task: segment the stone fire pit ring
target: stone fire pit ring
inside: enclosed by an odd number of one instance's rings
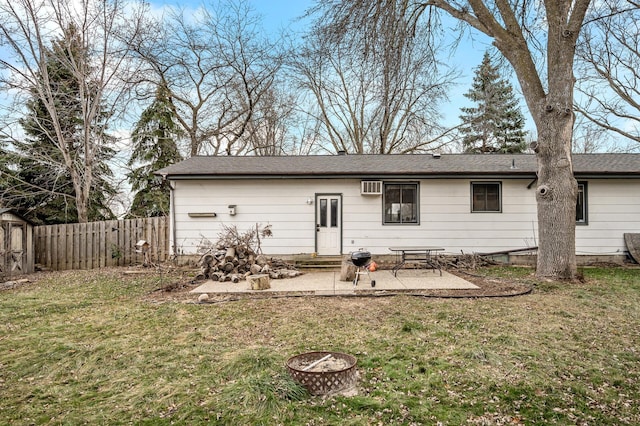
[[[288,359],[286,365],[291,376],[294,380],[302,385],[313,395],[323,395],[348,389],[356,385],[357,380],[356,357],[348,354],[337,352],[318,351],[314,352],[309,352],[294,356]]]

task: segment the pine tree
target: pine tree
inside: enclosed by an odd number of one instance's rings
[[[6,200],[11,187],[12,177],[13,173],[11,169],[11,159],[10,155],[6,149],[7,143],[4,139],[0,138],[0,208],[5,208],[7,203]]]
[[[169,197],[170,189],[168,181],[160,181],[154,173],[158,170],[181,160],[176,141],[184,134],[175,118],[175,107],[171,99],[170,94],[165,82],[159,85],[154,102],[143,112],[132,134],[134,149],[128,164],[129,166],[140,165],[127,175],[133,191],[137,190],[128,217],[150,217],[166,215],[169,210]]]
[[[87,58],[75,26],[69,26],[61,39],[53,41],[52,48],[45,52],[46,58],[47,82],[40,76],[42,88],[49,90],[54,101],[60,132],[56,132],[51,119],[51,114],[36,87],[31,89],[32,97],[26,104],[27,114],[20,121],[26,136],[23,141],[13,141],[14,152],[10,154],[10,160],[15,168],[10,205],[35,223],[40,224],[73,223],[78,221],[75,190],[71,175],[71,168],[81,164],[85,171],[84,164],[87,160],[85,145],[82,140],[83,126],[92,126],[92,134],[97,135],[104,140],[105,144],[97,145],[97,153],[91,155],[91,184],[88,207],[88,220],[102,220],[115,218],[107,204],[107,198],[116,192],[107,179],[113,175],[106,162],[116,153],[106,145],[112,138],[105,134],[105,126],[101,123],[84,123],[81,98],[80,83],[69,67],[71,56]],[[63,144],[66,151],[72,153],[71,161],[65,161],[61,148]]]
[[[463,141],[463,148],[465,153],[519,153],[524,151],[525,143],[524,118],[519,108],[517,99],[515,98],[511,84],[500,76],[498,68],[492,64],[489,54],[485,53],[482,63],[476,70],[476,74],[473,81],[472,87],[464,96],[476,103],[476,107],[460,108],[463,113],[460,117],[463,122],[461,129],[464,136]]]

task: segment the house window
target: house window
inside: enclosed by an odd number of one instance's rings
[[[384,190],[383,198],[384,208],[383,224],[418,224],[418,183],[384,183]]]
[[[327,227],[327,199],[322,198],[324,199],[320,199],[320,206],[319,210],[320,214],[319,220],[321,228],[322,227]]]
[[[472,182],[471,184],[472,212],[501,212],[501,182]]]
[[[338,216],[338,199],[333,198],[330,200],[331,206],[331,227],[335,229],[338,225],[338,220],[337,222]]]
[[[578,182],[578,190],[576,208],[576,225],[588,225],[587,206],[587,182]]]

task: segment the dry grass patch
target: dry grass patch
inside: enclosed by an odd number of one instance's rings
[[[250,300],[207,305],[174,302],[150,303],[150,295],[170,277],[154,275],[126,276],[118,270],[47,274],[27,286],[0,293],[0,424],[292,424],[599,424],[640,424],[640,271],[621,268],[586,269],[584,284],[536,283],[530,271],[514,268],[494,268],[480,271],[483,278],[535,284],[532,294],[510,298],[472,299],[439,299],[405,296],[381,298],[302,298]],[[285,360],[292,355],[313,350],[333,350],[356,355],[361,378],[358,396],[311,397],[286,375]]]

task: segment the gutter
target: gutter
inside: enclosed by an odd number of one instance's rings
[[[169,180],[246,180],[250,179],[271,180],[298,179],[320,180],[321,179],[350,179],[373,180],[406,179],[489,179],[528,179],[535,178],[537,172],[532,172],[509,173],[505,174],[497,172],[461,173],[438,173],[428,174],[418,173],[414,174],[408,173],[397,173],[389,174],[381,173],[337,174],[239,174],[235,175],[231,174],[177,174],[169,176]]]

